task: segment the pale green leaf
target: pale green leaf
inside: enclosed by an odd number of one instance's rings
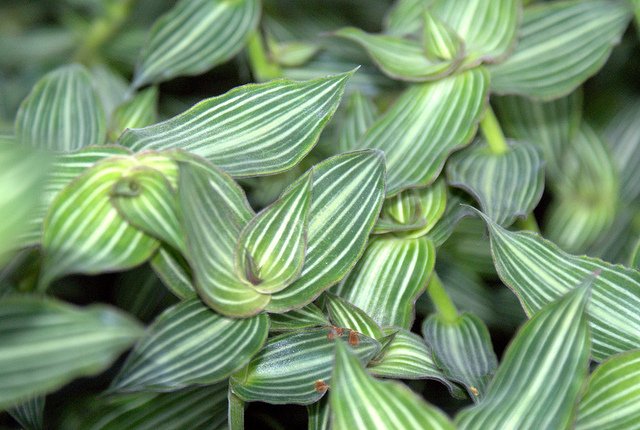
[[[488,330],[482,321],[473,314],[462,313],[454,320],[450,320],[439,314],[434,314],[424,321],[422,327],[423,334],[427,343],[431,347],[434,361],[446,377],[464,385],[474,401],[478,402],[484,397],[487,387],[493,376],[498,364],[493,348]]]
[[[631,17],[630,9],[625,1],[609,0],[570,0],[539,4],[526,8],[515,51],[503,63],[490,67],[491,77],[491,90],[499,94],[516,94],[544,100],[548,100],[567,95],[599,70],[606,61],[614,45],[618,43]]]
[[[600,430],[637,429],[640,425],[640,351],[636,350],[614,356],[601,364],[591,375],[585,393],[580,401],[575,428],[579,430]]]
[[[463,189],[473,196],[479,203],[482,210],[498,224],[509,226],[518,218],[525,218],[537,205],[542,195],[544,187],[544,163],[537,148],[525,142],[512,141],[508,143],[509,149],[505,152],[498,154],[493,152],[481,139],[477,144],[462,151],[452,156],[447,165],[447,178],[450,185]]]
[[[85,308],[78,308],[50,299],[28,296],[1,298],[0,303],[0,319],[3,329],[0,334],[0,410],[19,404],[32,397],[54,391],[77,377],[95,375],[106,368],[143,333],[136,322],[120,312],[108,307],[96,305]]]
[[[453,233],[455,228],[462,219],[473,214],[472,210],[467,206],[462,204],[464,201],[459,195],[449,195],[445,211],[441,218],[427,235],[427,236],[434,244],[438,248],[446,242]]]
[[[465,45],[456,32],[438,18],[429,12],[425,12],[423,20],[424,24],[423,33],[423,43],[426,54],[429,58],[452,61],[459,61],[465,53]]]
[[[162,282],[175,296],[181,299],[189,298],[195,296],[196,292],[191,276],[188,265],[182,256],[178,255],[173,251],[164,246],[160,246],[156,254],[150,260],[151,267]]]
[[[296,281],[284,290],[274,294],[266,309],[270,312],[281,313],[304,305],[312,301],[326,289],[340,281],[353,267],[364,251],[368,236],[374,225],[384,198],[384,157],[380,151],[364,150],[339,155],[328,159],[313,167],[312,172],[313,177],[312,198],[309,218],[306,255],[302,273]]]
[[[397,428],[402,429],[453,429],[454,427],[443,413],[423,400],[404,385],[394,381],[378,381],[368,374],[358,359],[348,348],[344,343],[339,343],[336,349],[335,366],[329,398],[330,402],[333,430]]]
[[[257,26],[261,9],[259,0],[181,0],[154,24],[141,54],[132,85],[136,87],[167,80],[183,75],[198,75],[228,60],[241,50],[249,34]]]
[[[350,339],[359,360],[366,363],[380,351],[380,343],[363,335],[356,335],[334,328],[318,328],[297,332],[284,334],[269,340],[263,349],[254,357],[246,368],[233,375],[230,381],[231,388],[236,395],[246,401],[261,401],[274,404],[310,404],[318,401],[332,385],[331,377],[334,361],[336,346],[341,340],[346,342]]]
[[[234,371],[247,363],[249,359],[259,351],[267,338],[269,322],[265,313],[251,318],[232,319],[221,316],[209,309],[199,299],[193,298],[182,302],[167,310],[159,316],[136,345],[109,389],[113,392],[157,391],[172,391],[194,385],[207,385],[225,379]]]
[[[270,317],[271,322],[270,331],[294,331],[313,327],[330,325],[328,318],[324,315],[319,307],[312,303],[304,306],[304,307],[280,314],[271,314]]]
[[[367,97],[357,90],[351,94],[348,100],[343,122],[340,125],[338,140],[338,152],[345,152],[357,149],[360,140],[367,130],[374,122],[378,114],[377,108],[371,99]]]
[[[42,430],[44,427],[44,418],[45,396],[36,396],[29,400],[14,407],[8,409],[8,413],[19,423],[24,430]]]
[[[427,7],[431,0],[397,0],[385,16],[384,23],[385,32],[389,34],[405,35],[418,33],[422,28],[423,23],[422,19]]]
[[[299,162],[314,146],[323,128],[332,116],[338,105],[345,85],[352,73],[345,73],[303,82],[277,80],[262,84],[251,84],[236,88],[223,95],[205,100],[183,113],[166,121],[140,129],[130,129],[121,136],[119,143],[134,150],[180,148],[207,159],[234,177],[242,177],[272,174],[287,170]]]
[[[306,63],[315,55],[319,52],[320,46],[312,43],[297,41],[288,41],[278,42],[272,38],[268,37],[267,40],[270,56],[276,63],[286,67],[292,67],[304,65]]]
[[[157,87],[150,87],[135,95],[129,100],[119,105],[112,114],[111,119],[109,139],[115,141],[118,137],[124,130],[130,128],[142,128],[157,122],[158,116],[157,110],[158,98],[158,91]]]
[[[128,83],[126,79],[117,72],[111,68],[103,64],[98,64],[90,68],[93,85],[98,96],[102,104],[105,114],[105,118],[111,118],[112,114],[116,108],[126,101],[128,90]]]
[[[43,149],[64,152],[70,152],[91,145],[101,144],[105,141],[106,128],[104,112],[100,101],[92,85],[91,77],[84,67],[75,64],[61,67],[44,76],[35,86],[22,104],[17,114],[15,125],[16,138],[19,143]]]
[[[385,335],[379,325],[363,311],[340,297],[330,293],[325,293],[325,301],[327,310],[330,318],[333,324],[338,327],[351,329],[364,335],[377,340],[381,342]]]
[[[435,263],[435,248],[431,241],[426,238],[408,239],[389,237],[382,237],[374,240],[369,244],[365,253],[347,279],[335,289],[336,293],[371,316],[380,326],[396,326],[409,329],[413,323],[415,300],[425,289]]]
[[[588,372],[590,337],[585,309],[590,291],[583,285],[540,310],[518,332],[508,348],[484,399],[481,403],[458,414],[455,421],[461,430],[474,429],[560,429],[569,427],[574,416],[584,378]]]
[[[486,100],[489,82],[488,74],[481,67],[434,82],[410,86],[395,103],[368,131],[361,142],[362,147],[376,148],[385,151],[387,170],[387,195],[391,196],[407,188],[422,187],[434,182],[451,152],[468,144],[475,134]]]

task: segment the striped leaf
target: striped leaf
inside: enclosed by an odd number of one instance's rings
[[[53,151],[70,152],[86,146],[101,144],[105,141],[106,128],[104,112],[100,101],[92,86],[91,76],[85,68],[79,65],[74,64],[61,67],[44,76],[35,86],[19,108],[15,124],[15,132],[18,143]]]
[[[456,32],[451,29],[448,25],[429,12],[424,12],[423,44],[427,57],[453,61],[457,61],[463,57],[466,47],[463,41]]]
[[[103,64],[97,64],[91,67],[91,73],[93,85],[98,96],[102,104],[105,114],[105,118],[110,118],[117,107],[124,103],[127,98],[128,88],[128,83],[123,76],[111,68]]]
[[[510,225],[518,218],[524,218],[533,211],[542,196],[544,185],[544,163],[537,148],[525,142],[510,141],[508,152],[498,154],[493,152],[483,143],[479,143],[454,155],[447,164],[447,178],[450,185],[463,189],[473,196],[479,203],[483,211],[497,223],[506,226]]]
[[[640,422],[640,351],[637,350],[614,356],[604,362],[595,370],[591,376],[585,393],[580,401],[575,428],[579,430],[585,430],[589,429],[600,430],[637,429]]]
[[[327,395],[317,402],[307,406],[308,416],[308,430],[331,430],[331,412],[328,397]]]
[[[376,105],[367,97],[357,90],[351,94],[348,100],[343,122],[341,122],[338,139],[338,152],[345,152],[357,149],[360,140],[367,130],[374,122],[378,114]]]
[[[480,0],[436,0],[431,3],[429,10],[455,32],[464,42],[466,53],[465,63],[470,64],[477,63],[481,61],[492,62],[499,61],[505,57],[514,45],[519,22],[520,8],[520,2],[516,0],[496,0],[492,1]]]
[[[332,323],[336,326],[343,328],[347,328],[379,341],[385,336],[380,326],[370,317],[363,311],[340,297],[330,293],[325,293],[326,305]]]
[[[313,327],[330,325],[328,320],[319,307],[312,303],[311,303],[301,308],[286,313],[278,314],[271,314],[270,319],[271,323],[270,327],[270,331],[295,331]]]
[[[242,229],[253,216],[253,212],[247,201],[243,191],[231,178],[214,166],[202,160],[183,154],[179,165],[179,201],[182,212],[187,252],[187,259],[193,271],[196,289],[201,298],[216,311],[224,315],[235,317],[244,317],[254,315],[262,311],[269,301],[271,296],[257,293],[249,283],[238,278],[234,266],[234,251]]]
[[[338,343],[336,350],[335,368],[333,373],[332,384],[329,397],[331,410],[333,428],[337,430],[356,429],[398,428],[403,429],[453,429],[453,426],[445,415],[437,409],[427,403],[401,383],[388,381],[378,381],[368,374],[354,354],[342,343]]]
[[[391,196],[404,189],[429,185],[436,179],[450,153],[459,148],[468,144],[475,133],[486,100],[488,88],[488,75],[483,68],[477,68],[438,81],[409,87],[394,104],[369,130],[364,137],[361,146],[380,149],[385,152],[387,171],[387,196]]]
[[[520,37],[514,52],[505,62],[490,67],[492,91],[501,94],[516,94],[544,100],[548,100],[567,95],[598,71],[606,61],[614,45],[618,43],[629,21],[631,15],[627,2],[603,0],[570,0],[548,3],[543,3],[526,8],[522,25],[519,32]]]
[[[272,174],[287,170],[299,162],[314,146],[323,128],[332,116],[338,105],[345,85],[351,72],[303,82],[278,80],[263,84],[252,84],[236,88],[223,95],[202,101],[182,114],[160,123],[140,129],[130,129],[121,136],[119,143],[134,150],[180,148],[207,159],[234,177],[242,177]]]
[[[468,216],[473,214],[472,210],[467,206],[463,204],[464,200],[460,196],[449,194],[447,205],[445,211],[440,219],[429,233],[427,236],[434,244],[438,248],[446,242],[453,233],[455,228],[461,220]]]
[[[501,280],[517,294],[527,315],[533,315],[546,305],[572,290],[583,279],[593,272],[600,271],[600,275],[593,282],[591,302],[588,310],[590,327],[593,338],[592,355],[595,360],[601,361],[611,355],[640,347],[640,315],[637,311],[640,307],[640,272],[618,265],[613,265],[595,258],[574,256],[561,251],[556,245],[534,233],[526,232],[509,232],[483,216],[489,228],[492,255]]]
[[[193,298],[182,302],[163,312],[149,328],[130,354],[111,386],[111,392],[162,391],[172,391],[194,385],[208,385],[226,378],[234,371],[247,363],[249,359],[259,351],[267,338],[269,322],[267,316],[263,314],[252,318],[232,319],[220,316],[202,304],[199,299]]]
[[[396,326],[409,329],[413,323],[415,300],[425,290],[427,282],[433,270],[435,259],[435,248],[431,241],[425,238],[411,239],[384,237],[372,241],[363,256],[344,282],[337,287],[335,292],[349,302],[361,309],[382,326]]]
[[[465,386],[470,396],[475,402],[479,402],[486,393],[487,387],[493,376],[498,365],[497,359],[493,349],[488,329],[482,321],[473,314],[464,313],[457,316],[456,320],[450,320],[439,314],[433,314],[423,322],[422,329],[426,342],[431,347],[434,361],[448,379],[461,383]]]
[[[421,29],[423,24],[422,20],[427,7],[431,0],[397,0],[387,13],[384,20],[384,27],[385,33],[397,35],[404,35],[417,34]]]
[[[545,102],[533,100],[526,97],[516,96],[492,97],[492,103],[496,106],[501,125],[506,133],[517,140],[531,143],[540,149],[545,162],[546,173],[550,178],[555,179],[562,175],[562,160],[565,149],[574,138],[580,124],[582,113],[582,91],[574,91],[568,96]],[[552,181],[551,185],[555,185]]]
[[[146,84],[164,81],[183,75],[198,75],[228,60],[241,50],[250,32],[256,28],[260,14],[260,2],[256,0],[181,0],[155,23],[140,56],[133,81],[133,87],[140,87]]]
[[[193,297],[197,294],[191,276],[188,265],[180,255],[176,255],[175,251],[171,250],[164,246],[160,246],[156,254],[150,260],[151,267],[155,273],[165,286],[178,298],[183,299]]]
[[[24,430],[42,430],[44,427],[44,414],[45,400],[44,396],[37,396],[12,408],[8,409],[8,413],[19,423]]]
[[[82,428],[88,430],[119,430],[125,428],[129,430],[181,429],[203,430],[208,429],[222,430],[227,428],[227,383],[225,382],[203,387],[192,387],[167,393],[139,393],[122,396],[107,400],[101,398],[99,405],[95,411],[90,412],[82,423]]]
[[[296,281],[284,290],[274,294],[266,309],[270,312],[281,313],[304,305],[312,301],[326,289],[340,281],[353,267],[364,251],[368,236],[372,229],[378,216],[384,196],[384,175],[385,171],[383,155],[380,151],[365,150],[340,155],[327,159],[312,168],[313,183],[305,260],[302,273]]]
[[[150,87],[135,95],[134,97],[118,106],[113,113],[111,118],[109,139],[115,141],[122,132],[129,128],[142,128],[157,122],[158,116],[157,110],[158,98],[158,91],[157,87]]]
[[[413,82],[421,82],[439,79],[451,73],[457,65],[457,59],[451,60],[430,59],[426,54],[424,47],[420,42],[410,39],[391,35],[367,33],[355,27],[348,27],[336,31],[334,35],[356,43],[363,47],[382,72],[394,79]]]
[[[522,326],[509,346],[483,401],[476,406],[461,412],[456,416],[456,423],[461,430],[494,428],[533,429],[557,429],[568,428],[575,414],[575,408],[589,364],[589,332],[585,310],[589,290],[583,286],[552,303],[547,305]]]
[[[286,333],[270,339],[265,346],[250,362],[246,368],[236,373],[230,380],[230,387],[237,396],[246,401],[261,401],[273,404],[310,404],[318,401],[332,384],[331,379],[336,347],[339,339],[345,342],[350,340],[359,361],[366,363],[380,351],[380,344],[371,338],[334,328],[316,328],[300,332]]]
[[[69,273],[96,273],[121,270],[139,265],[148,259],[158,247],[158,242],[128,224],[111,204],[110,197],[118,181],[130,170],[141,164],[134,157],[114,157],[98,163],[64,188],[54,199],[45,220],[43,241],[44,263],[39,283],[43,289],[53,280]]]
[[[408,238],[414,238],[423,236],[431,230],[445,213],[447,202],[447,189],[445,181],[437,181],[432,186],[416,189],[408,189],[385,200],[380,216],[374,229],[374,234],[379,234],[391,232],[403,232],[402,236]]]
[[[142,331],[138,324],[127,316],[109,307],[96,305],[81,309],[54,300],[22,295],[18,297],[6,297],[0,300],[0,324],[3,328],[0,333],[0,410],[17,405],[33,397],[54,391],[77,377],[95,375],[106,368],[141,335]]]
[[[301,272],[305,257],[309,209],[311,204],[312,175],[306,175],[303,179],[284,192],[281,198],[254,217],[242,230],[235,251],[235,266],[240,277],[246,281],[258,292],[268,294],[274,293],[282,290],[298,278]]]

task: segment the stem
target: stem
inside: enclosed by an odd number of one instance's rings
[[[501,128],[491,107],[488,105],[485,111],[485,115],[480,123],[480,127],[485,138],[492,152],[496,154],[501,154],[507,152],[509,148]]]
[[[252,70],[255,77],[258,81],[267,81],[281,77],[281,72],[280,67],[269,59],[266,53],[262,37],[258,29],[251,33],[247,42],[247,50]]]
[[[540,229],[533,213],[531,213],[524,219],[518,219],[516,222],[517,226],[522,229],[525,230],[531,231],[540,234]]]
[[[453,322],[458,318],[458,313],[456,308],[452,301],[446,292],[437,274],[434,272],[429,283],[427,290],[430,297],[438,312],[445,320]]]
[[[244,429],[244,412],[245,406],[244,402],[233,393],[229,387],[228,394],[228,400],[229,404],[228,409],[228,424],[230,430],[240,430]]]

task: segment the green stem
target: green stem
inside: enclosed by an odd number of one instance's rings
[[[230,430],[240,430],[244,429],[244,415],[245,403],[239,398],[229,389],[228,392],[229,412],[228,415],[229,420],[228,425]]]
[[[267,81],[281,77],[281,72],[280,67],[269,59],[266,53],[262,37],[259,30],[254,30],[247,41],[247,51],[254,76],[258,81]]]
[[[77,61],[87,64],[94,62],[102,45],[108,41],[118,30],[128,17],[132,6],[135,0],[121,0],[108,3],[105,14],[92,23],[90,30],[76,52],[75,57]]]
[[[452,301],[446,292],[437,274],[434,272],[429,283],[427,290],[430,297],[438,313],[448,321],[455,321],[458,317],[458,313],[456,308]]]
[[[485,115],[480,123],[480,127],[485,138],[492,152],[496,154],[501,154],[507,152],[509,148],[501,128],[491,107],[488,105],[485,111]]]
[[[516,222],[517,226],[522,229],[538,233],[540,233],[540,229],[533,213],[531,213],[524,219],[518,219]]]

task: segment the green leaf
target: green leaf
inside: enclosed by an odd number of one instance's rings
[[[447,202],[447,190],[446,183],[442,180],[436,182],[430,186],[423,188],[406,190],[387,199],[384,204],[379,218],[374,229],[374,234],[379,234],[391,232],[403,232],[402,237],[413,238],[424,236],[431,230],[445,213]]]
[[[335,349],[339,339],[347,342],[350,338],[359,360],[366,363],[380,351],[380,343],[363,335],[354,336],[350,333],[340,331],[334,328],[317,328],[300,332],[288,333],[270,339],[262,350],[254,357],[246,368],[233,375],[230,381],[230,387],[237,396],[246,401],[261,401],[274,404],[310,404],[319,400],[331,385],[331,375],[334,363]]]
[[[179,165],[179,190],[178,194],[183,216],[183,227],[187,244],[187,259],[193,271],[196,289],[201,298],[216,311],[224,315],[235,317],[246,317],[261,312],[270,300],[270,296],[256,292],[249,283],[238,278],[234,266],[234,251],[242,229],[253,217],[253,212],[247,201],[243,191],[230,177],[213,165],[183,153]]]
[[[425,238],[411,239],[388,237],[381,237],[370,242],[364,255],[344,282],[335,289],[335,293],[362,310],[382,326],[396,326],[409,329],[413,323],[415,300],[425,290],[427,282],[433,270],[435,259],[435,249],[431,241]]]
[[[42,396],[36,396],[27,401],[9,409],[8,412],[21,426],[25,430],[42,430],[44,427],[44,416],[45,398]]]
[[[423,24],[422,20],[427,7],[431,0],[397,0],[385,17],[384,22],[385,33],[397,35],[406,35],[418,33],[421,29]]]
[[[630,11],[626,2],[603,0],[570,0],[539,4],[525,9],[523,22],[519,32],[520,37],[515,50],[507,60],[497,65],[490,67],[492,91],[501,94],[516,94],[543,100],[548,100],[567,95],[599,70],[606,61],[614,45],[618,43],[630,19]]]
[[[228,60],[241,50],[250,32],[256,28],[260,14],[260,2],[256,0],[181,0],[155,23],[140,56],[132,86],[139,87],[149,83],[155,83],[168,80],[180,75],[198,75]]]
[[[44,263],[39,283],[43,289],[53,280],[69,273],[85,273],[89,274],[121,270],[139,265],[148,259],[158,247],[158,242],[128,224],[111,204],[110,198],[118,181],[132,169],[142,164],[133,157],[114,157],[96,164],[79,177],[67,185],[54,199],[45,220],[43,241]]]
[[[449,194],[447,205],[444,213],[441,218],[432,229],[427,236],[434,244],[438,248],[446,242],[453,233],[455,228],[462,219],[473,214],[472,210],[467,206],[463,204],[463,200],[460,196]]]
[[[347,328],[379,341],[385,336],[380,326],[370,317],[363,311],[340,297],[330,293],[325,293],[326,305],[330,318],[334,325],[343,328]]]
[[[518,218],[524,218],[533,211],[542,196],[544,185],[544,163],[537,148],[525,142],[509,141],[509,150],[499,154],[495,153],[481,140],[479,143],[452,156],[447,165],[447,178],[450,185],[463,189],[473,196],[479,203],[483,211],[497,223],[506,226],[510,225]]]
[[[460,60],[465,52],[465,44],[455,31],[454,31],[446,24],[429,12],[424,13],[423,43],[426,55],[430,58],[445,60]]]
[[[113,382],[110,391],[115,392],[158,391],[170,391],[194,385],[208,385],[226,378],[233,372],[247,363],[249,359],[259,351],[267,338],[269,322],[267,316],[263,314],[250,318],[232,319],[218,315],[196,298],[184,301],[167,310],[158,317],[135,347]]]
[[[354,27],[348,27],[336,31],[334,35],[357,43],[364,48],[383,73],[395,79],[413,82],[421,82],[439,79],[451,73],[457,65],[457,61],[449,60],[431,59],[427,57],[423,46],[420,42],[409,39],[391,35],[379,34],[370,34]]]
[[[158,91],[157,87],[150,87],[135,95],[134,97],[118,106],[113,113],[111,118],[110,133],[110,139],[115,141],[122,132],[129,128],[139,128],[147,126],[157,122],[158,115],[157,111],[158,97]]]
[[[271,37],[267,37],[267,43],[269,50],[270,57],[278,64],[287,67],[292,67],[301,66],[305,64],[319,52],[320,48],[318,44],[296,41],[278,42]]]
[[[205,100],[183,113],[166,121],[144,128],[127,130],[120,138],[119,143],[134,150],[180,148],[205,158],[234,177],[243,177],[273,174],[287,170],[299,162],[314,146],[323,128],[332,116],[340,101],[346,83],[352,72],[302,82],[278,80],[263,84],[251,84],[236,88],[223,95]]]
[[[317,402],[307,406],[308,416],[308,430],[331,430],[331,414],[328,396],[325,396]]]
[[[371,99],[367,97],[358,91],[354,91],[348,99],[344,120],[340,126],[338,140],[338,152],[345,152],[357,149],[360,140],[367,130],[374,122],[378,114],[376,106]]]
[[[82,424],[85,430],[119,430],[125,428],[129,430],[152,430],[161,428],[174,429],[192,429],[196,430],[215,429],[221,430],[226,428],[227,418],[227,383],[225,382],[203,387],[192,387],[167,393],[139,393],[122,396],[107,400],[102,400],[97,409],[91,412]]]
[[[461,38],[464,43],[467,54],[465,61],[468,64],[478,63],[482,61],[489,62],[497,62],[504,58],[515,44],[516,34],[518,28],[520,12],[520,1],[514,0],[496,0],[492,1],[480,0],[437,0],[432,2],[429,8],[430,12],[445,23]]]
[[[105,141],[106,128],[104,112],[100,101],[92,86],[91,76],[84,67],[75,64],[58,68],[40,79],[29,95],[23,102],[17,114],[15,125],[15,132],[18,143],[44,149],[63,152],[70,152],[86,146],[101,144]]]
[[[353,267],[364,251],[368,236],[374,225],[384,198],[384,157],[380,151],[364,150],[340,155],[327,159],[312,168],[313,187],[307,238],[307,249],[302,273],[296,281],[284,290],[274,294],[266,309],[270,312],[281,313],[304,305],[312,301],[326,289],[340,281]]]
[[[188,265],[181,256],[175,254],[175,252],[161,245],[156,254],[150,260],[151,267],[162,282],[177,298],[184,299],[193,297],[197,294],[191,278],[191,274],[188,269]]]
[[[453,426],[445,415],[437,409],[424,401],[405,386],[397,382],[385,381],[378,381],[368,374],[354,354],[348,350],[346,345],[340,342],[336,348],[336,361],[332,379],[332,384],[329,398],[331,409],[333,428],[337,430],[361,428],[365,429],[386,428],[417,429],[453,429]]]
[[[432,350],[434,361],[447,378],[463,384],[474,401],[478,402],[484,397],[487,387],[493,376],[498,365],[488,330],[482,321],[473,314],[463,313],[454,320],[449,320],[440,314],[433,314],[423,322],[422,329],[425,340]]]
[[[570,291],[587,276],[600,270],[600,274],[593,282],[591,302],[588,311],[591,331],[593,338],[592,355],[595,360],[601,361],[611,355],[624,351],[640,347],[640,316],[637,311],[640,307],[640,272],[618,265],[614,265],[595,258],[574,256],[561,251],[556,245],[534,233],[526,232],[509,232],[483,215],[484,220],[489,228],[492,254],[500,279],[517,294],[527,315],[533,315],[546,305]]]
[[[495,428],[540,429],[544,428],[555,429],[567,428],[571,425],[583,381],[588,369],[590,340],[585,307],[588,300],[589,289],[582,286],[556,301],[546,306],[522,326],[509,346],[484,399],[476,406],[460,412],[456,418],[456,423],[461,430]]]
[[[235,266],[241,279],[245,280],[258,292],[271,294],[282,290],[298,278],[301,272],[305,258],[307,232],[312,184],[312,175],[306,175],[303,179],[287,190],[283,194],[278,200],[258,214],[242,229],[235,252]]]
[[[304,307],[281,314],[271,314],[270,317],[271,322],[270,331],[294,331],[313,327],[330,325],[328,320],[319,307],[312,303],[310,303]]]
[[[4,387],[0,393],[0,410],[19,404],[30,398],[54,391],[77,377],[95,375],[106,368],[143,333],[135,321],[120,312],[105,306],[95,305],[81,309],[54,300],[28,296],[17,296],[0,299],[0,320],[4,329],[0,332],[0,386]]]
[[[630,261],[630,267],[631,267],[637,270],[640,270],[640,237],[636,242],[635,247],[632,253]]]
[[[128,93],[128,83],[123,76],[111,68],[103,64],[97,64],[91,67],[91,74],[93,86],[105,112],[105,118],[109,119],[117,108],[126,101]]]
[[[387,196],[391,196],[407,188],[423,187],[435,181],[450,153],[468,144],[474,135],[486,101],[489,81],[488,74],[481,67],[437,81],[409,87],[394,104],[368,131],[361,142],[362,147],[376,148],[384,151],[387,165]]]
[[[579,430],[595,429],[600,430],[612,430],[637,428],[640,418],[640,351],[636,350],[614,356],[604,362],[592,373],[585,393],[580,401],[575,428]]]

